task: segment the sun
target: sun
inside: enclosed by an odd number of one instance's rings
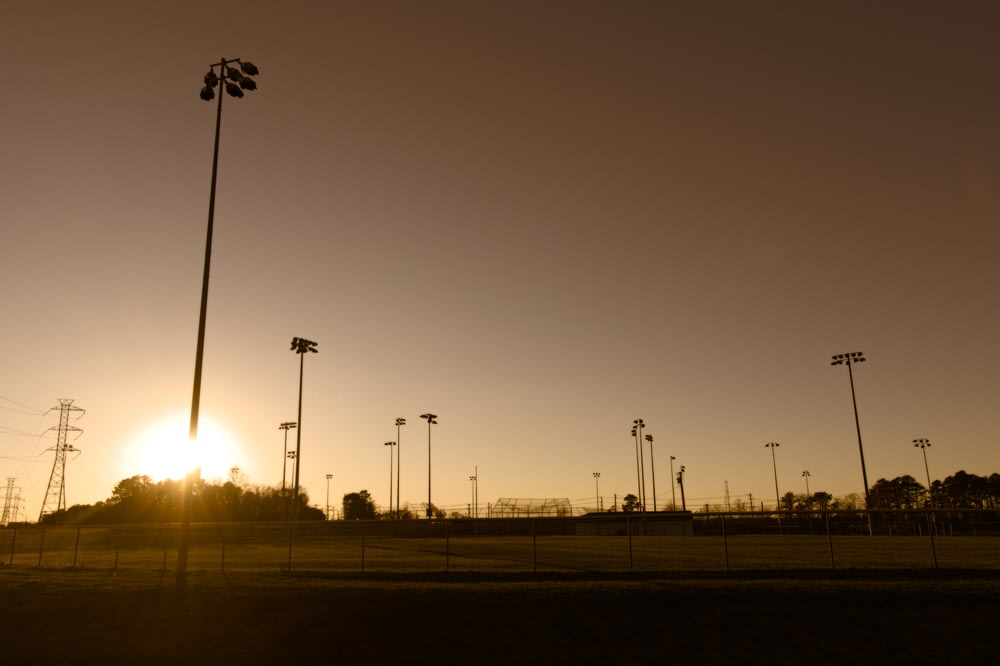
[[[157,482],[167,479],[181,479],[200,466],[202,479],[227,478],[232,467],[238,463],[238,449],[230,433],[223,427],[209,419],[200,419],[197,440],[193,442],[188,436],[188,420],[182,415],[176,415],[154,424],[137,435],[130,445],[125,464],[127,475],[147,475]]]

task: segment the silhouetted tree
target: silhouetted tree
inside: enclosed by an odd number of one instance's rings
[[[633,494],[628,494],[623,497],[622,504],[622,512],[636,512],[641,510],[641,506],[637,496]]]
[[[366,489],[359,492],[345,494],[343,497],[343,518],[346,520],[369,520],[375,518],[376,510],[374,502]]]

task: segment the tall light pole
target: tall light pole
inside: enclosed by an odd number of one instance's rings
[[[393,449],[398,444],[394,441],[384,442],[384,446],[389,447],[390,459],[389,491],[389,513],[391,517],[393,510]]]
[[[197,341],[189,432],[189,437],[193,444],[197,441],[207,308],[211,258],[221,125],[222,101],[224,96],[220,94],[218,98],[211,179],[210,194]],[[201,100],[210,101],[215,97],[215,87],[224,87],[228,95],[239,98],[244,96],[244,90],[256,90],[256,83],[251,77],[259,74],[257,67],[251,63],[238,58],[229,60],[222,58],[219,63],[210,65],[210,69],[203,79],[205,84],[200,93]],[[192,498],[192,485],[200,474],[200,467],[185,476],[181,513],[181,525],[178,549],[176,584],[178,588],[185,588]],[[239,63],[239,69],[232,67],[233,63]],[[214,71],[219,66],[219,72]]]
[[[676,498],[674,478],[674,466],[673,461],[677,458],[671,454],[670,458],[671,474],[671,485],[672,501],[671,510],[676,511]]]
[[[858,363],[867,361],[861,352],[853,352],[833,356],[831,365],[847,365],[849,372],[852,400],[858,440],[860,458],[863,477],[865,496],[865,502],[866,508],[871,508],[869,489],[863,449],[853,377],[852,365]]]
[[[287,438],[288,434],[288,430],[296,428],[297,423],[293,422],[284,422],[279,425],[279,429],[284,431],[283,465],[282,480],[282,498],[284,498],[286,493],[286,476],[288,456]]]
[[[428,498],[426,512],[426,516],[429,520],[432,516],[431,485],[431,426],[437,423],[436,418],[438,416],[430,413],[420,414],[420,418],[425,419],[428,425]]]
[[[776,511],[780,512],[781,508],[777,473],[776,470],[775,449],[781,445],[775,442],[771,442],[764,444],[765,448],[770,448],[772,456],[772,461],[774,474],[774,478],[776,498]]]
[[[653,438],[651,434],[645,435],[645,440],[649,443],[651,464],[652,486],[654,505],[654,512],[658,511],[657,510],[656,488],[655,481],[655,466],[653,450]]]
[[[601,512],[601,506],[602,504],[599,489],[599,481],[601,474],[600,472],[593,472],[593,477],[595,480],[595,489],[596,509]]]
[[[644,479],[644,468],[642,438],[642,430],[645,425],[643,419],[640,418],[633,421],[632,433],[636,440],[637,458],[637,464],[639,479],[638,488],[641,510],[645,512],[646,508]]]
[[[805,480],[806,494],[807,502],[810,497],[809,478],[811,476],[810,471],[806,470],[801,473]]]
[[[928,448],[932,445],[930,441],[926,439],[917,439],[912,440],[914,447],[918,447],[922,450],[928,487],[928,496],[932,509],[934,506],[933,495],[931,491],[931,481],[927,459],[926,448]]]
[[[396,481],[396,514],[397,518],[401,517],[402,515],[400,511],[400,486],[401,460],[401,445],[400,430],[401,426],[406,425],[406,419],[401,417],[395,419],[395,424],[397,428],[397,458]]]
[[[285,515],[285,519],[291,519],[291,515],[289,498],[286,491],[283,495],[283,500]],[[293,479],[295,477],[297,466],[296,457],[296,453],[293,449],[289,451],[286,451],[286,455],[287,459],[292,461],[293,467]]]
[[[330,518],[330,503],[329,499],[330,491],[330,482],[333,476],[332,474],[328,473],[325,476],[327,482],[326,485],[326,518],[329,522]]]
[[[300,356],[300,373],[298,403],[298,426],[296,438],[296,458],[294,480],[295,515],[298,519],[299,513],[300,474],[301,462],[301,422],[304,366],[304,358],[307,353],[318,353],[316,347],[318,343],[303,338],[293,337],[290,349]]]

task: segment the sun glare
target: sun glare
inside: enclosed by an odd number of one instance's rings
[[[176,416],[165,420],[150,427],[137,436],[130,447],[125,473],[129,476],[141,474],[147,475],[156,481],[168,479],[181,479],[187,474],[200,466],[202,479],[228,479],[230,468],[237,464],[237,449],[229,432],[218,424],[210,420],[202,419],[199,424],[198,440],[193,441],[188,438],[188,420],[182,416]]]

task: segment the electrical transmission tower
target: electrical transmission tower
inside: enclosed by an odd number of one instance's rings
[[[15,477],[8,477],[2,515],[0,515],[0,524],[5,526],[17,521],[18,510],[20,502],[19,488],[14,487]]]
[[[39,523],[46,514],[66,509],[65,488],[65,478],[66,456],[68,452],[76,452],[80,451],[67,442],[67,435],[69,431],[83,432],[79,428],[69,425],[70,412],[82,412],[77,418],[81,417],[85,411],[81,408],[72,406],[73,399],[59,399],[60,418],[54,462],[45,496],[39,516]]]

